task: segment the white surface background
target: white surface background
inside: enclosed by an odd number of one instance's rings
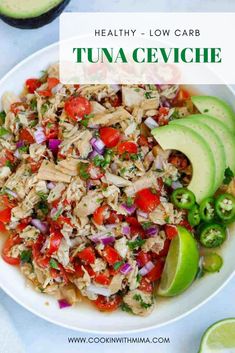
[[[22,308],[0,290],[0,301],[8,312],[25,348],[25,353],[42,353],[46,352],[55,353],[90,353],[96,351],[96,353],[121,352],[125,353],[129,351],[154,353],[197,353],[201,336],[204,330],[215,321],[228,317],[235,317],[235,302],[234,298],[235,286],[235,278],[215,297],[211,301],[189,316],[173,324],[138,335],[138,337],[170,337],[171,344],[137,344],[133,345],[123,344],[86,344],[68,344],[68,337],[87,337],[92,336],[55,326],[39,318]],[[66,11],[166,11],[192,11],[211,12],[215,11],[228,12],[235,11],[235,2],[230,0],[135,0],[72,0]],[[4,75],[7,71],[24,58],[35,51],[48,45],[58,40],[58,19],[52,23],[40,29],[28,31],[21,30],[10,27],[0,21],[0,41],[1,45],[0,60],[0,78]],[[4,323],[0,322],[0,336],[4,334]],[[2,346],[0,337],[0,353],[6,353]],[[19,350],[13,349],[15,353]],[[9,353],[12,351],[9,346]]]

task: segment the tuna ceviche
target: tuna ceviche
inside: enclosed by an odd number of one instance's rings
[[[226,226],[235,220],[234,181],[234,134],[221,119],[201,114],[200,103],[193,102],[188,91],[176,85],[62,85],[58,77],[58,65],[53,65],[38,78],[27,78],[22,93],[18,96],[8,92],[3,95],[0,119],[0,228],[4,242],[2,258],[7,264],[18,266],[30,285],[36,290],[56,297],[61,308],[72,305],[86,298],[100,311],[113,311],[119,308],[130,313],[144,316],[152,312],[159,283],[161,287],[160,295],[175,295],[172,283],[166,283],[170,277],[172,281],[177,280],[177,274],[167,275],[166,261],[172,243],[182,232],[186,232],[195,245],[193,271],[188,283],[182,284],[182,291],[201,273],[219,271],[223,261],[219,254],[210,251],[204,255],[201,249],[208,249],[220,246],[226,238]],[[230,146],[210,147],[213,131],[209,139],[210,120],[214,121],[219,134],[227,133]],[[199,145],[197,129],[194,125],[205,125]],[[191,141],[187,146],[189,154],[183,149],[182,138]],[[198,174],[198,167],[202,168],[205,161],[205,178]],[[182,125],[185,120],[192,121],[192,126]],[[199,157],[201,166],[197,167]]]

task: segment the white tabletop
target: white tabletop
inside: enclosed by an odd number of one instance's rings
[[[88,337],[93,335],[81,334],[77,332],[59,327],[42,320],[24,309],[17,304],[0,289],[0,301],[8,312],[24,344],[26,353],[40,353],[44,352],[57,353],[90,353],[95,351],[104,353],[113,352],[127,352],[134,349],[136,353],[145,351],[163,353],[197,353],[201,335],[206,328],[215,321],[228,317],[235,316],[235,303],[234,299],[235,285],[235,277],[225,288],[208,303],[189,316],[165,327],[142,334],[136,336],[141,337],[170,337],[170,343],[162,344],[93,344],[68,344],[68,337]],[[219,11],[223,12],[230,11],[235,11],[235,5],[234,0],[146,0],[72,0],[67,9],[69,11],[190,11],[199,11],[210,12]],[[4,75],[10,68],[33,52],[58,40],[58,19],[51,24],[40,29],[28,31],[16,29],[0,22],[1,53],[0,58],[0,78]]]

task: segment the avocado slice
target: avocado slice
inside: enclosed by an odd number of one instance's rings
[[[185,126],[193,130],[201,136],[209,145],[213,155],[215,163],[216,168],[215,173],[215,191],[221,186],[224,176],[224,172],[226,167],[225,151],[222,142],[217,134],[209,127],[201,121],[200,122],[194,118],[190,119],[192,117],[188,115],[185,119],[174,120],[169,124],[175,124]]]
[[[235,115],[231,107],[224,101],[216,97],[212,96],[192,96],[191,99],[193,103],[199,111],[200,113],[212,116],[223,122],[228,128],[234,131],[235,131]]]
[[[57,17],[64,9],[71,0],[37,0],[39,1],[31,0],[0,0],[0,18],[5,22],[15,27],[24,29],[28,29],[37,28],[47,24]]]
[[[153,129],[151,132],[158,143],[165,150],[170,149],[179,151],[183,153],[187,156],[191,163],[193,171],[193,175],[188,187],[195,195],[197,202],[200,203],[204,198],[212,195],[215,191],[215,164],[213,155],[207,142],[199,135],[191,129],[180,125],[173,124]]]
[[[216,119],[210,116],[203,114],[194,114],[196,115],[191,115],[191,119],[193,119],[199,121],[208,126],[218,135],[223,144],[225,152],[226,159],[225,164],[225,168],[229,167],[233,172],[234,174],[235,172],[235,134],[231,132],[227,126],[219,120]]]

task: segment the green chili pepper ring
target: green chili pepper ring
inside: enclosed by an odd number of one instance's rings
[[[199,225],[200,221],[200,219],[199,208],[197,204],[195,204],[188,212],[188,220],[191,226],[195,226]]]
[[[225,241],[226,237],[226,231],[224,227],[222,225],[218,224],[205,224],[200,230],[200,241],[203,246],[207,248],[214,248],[219,246]]]
[[[175,190],[174,190],[171,197],[173,204],[177,207],[183,209],[191,209],[195,203],[196,201],[195,195],[189,190],[185,188],[179,188]]]
[[[233,195],[226,193],[217,197],[215,203],[215,210],[217,215],[223,222],[227,224],[232,223],[235,219],[235,198]]]
[[[201,202],[200,207],[200,216],[202,221],[207,222],[211,222],[215,217],[215,199],[211,197],[208,197]]]
[[[207,272],[218,272],[221,268],[223,264],[223,260],[220,255],[219,255],[215,253],[209,253],[204,256],[203,257],[203,261],[202,265],[204,270]]]

